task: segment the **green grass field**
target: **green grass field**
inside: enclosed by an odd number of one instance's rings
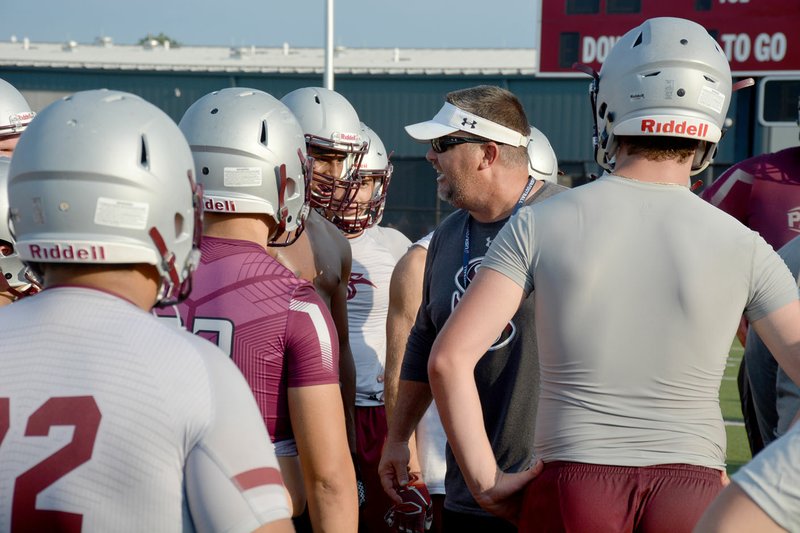
[[[734,340],[720,390],[720,404],[723,416],[726,423],[727,443],[727,470],[730,475],[751,459],[751,455],[743,423],[736,378],[744,350],[738,340]]]

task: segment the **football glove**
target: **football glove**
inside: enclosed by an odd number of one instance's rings
[[[397,491],[403,502],[391,507],[383,517],[390,528],[401,533],[423,533],[431,527],[433,519],[431,499],[426,485],[416,473],[411,473],[408,483]]]

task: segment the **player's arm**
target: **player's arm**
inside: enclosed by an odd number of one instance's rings
[[[287,519],[283,519],[278,521],[266,524],[254,531],[254,533],[294,533],[295,529],[291,520]]]
[[[800,326],[800,300],[794,300],[760,319],[755,321],[751,325],[784,371],[796,384],[800,383]]]
[[[414,246],[398,261],[393,272],[390,284],[390,297],[386,328],[387,332],[387,346],[385,366],[384,396],[388,425],[391,426],[394,418],[400,383],[400,372],[408,338],[422,299],[422,288],[425,260],[427,252],[423,247]],[[407,440],[407,446],[400,446],[403,459],[407,448],[409,456],[407,460],[408,466],[401,469],[419,473],[421,470],[417,456],[415,439],[413,433]],[[395,476],[392,468],[391,477],[393,492],[406,479]],[[428,397],[426,405],[430,403],[430,392],[426,383],[423,398]]]
[[[448,440],[470,490],[478,503],[487,510],[513,521],[517,520],[518,510],[514,496],[533,478],[533,470],[509,475],[499,470],[483,423],[482,409],[474,377],[475,366],[516,312],[524,296],[523,288],[500,272],[482,267],[433,344],[428,370],[430,383]]]
[[[394,348],[388,351],[395,351],[396,361],[387,363],[387,367],[398,367],[402,364],[402,371],[398,372],[397,386],[390,385],[384,388],[392,388],[395,393],[387,409],[388,425],[387,437],[379,466],[379,473],[383,489],[395,503],[401,503],[402,499],[397,490],[408,482],[408,471],[419,472],[419,468],[413,434],[419,422],[431,403],[432,396],[427,379],[427,360],[430,348],[436,333],[430,317],[425,311],[425,293],[431,283],[423,275],[422,292],[422,305],[417,305],[419,312],[412,330],[402,341],[406,349],[401,361],[401,352]],[[423,272],[429,271],[427,264],[433,256],[429,254]],[[396,335],[390,335],[388,340],[391,344],[391,338]],[[389,377],[392,382],[397,378]],[[409,289],[410,284],[403,289]]]
[[[400,379],[398,389],[397,399],[392,417],[389,423],[386,441],[383,450],[379,466],[379,473],[383,489],[395,503],[401,503],[402,499],[397,492],[400,487],[406,485],[409,479],[409,472],[420,472],[413,435],[415,429],[432,401],[432,396],[429,384],[425,382]]]
[[[358,506],[355,474],[348,445],[338,371],[336,331],[327,309],[311,287],[307,286],[304,294],[299,291],[295,294],[287,327],[287,358],[289,366],[289,386],[288,391],[289,413],[300,459],[311,520],[315,531],[332,531],[351,532],[357,529]]]
[[[739,164],[731,167],[721,174],[709,187],[701,193],[701,197],[713,205],[732,216],[744,224],[749,226],[750,206],[750,199],[753,187],[754,177]],[[745,345],[747,335],[748,323],[746,318],[742,316],[736,335],[741,344]]]
[[[282,532],[293,530],[288,502],[274,450],[259,410],[246,381],[230,359],[209,343],[198,338],[201,342],[198,351],[203,353],[209,376],[209,411],[208,422],[187,454],[184,467],[186,495],[192,519],[198,531],[252,531],[267,526],[266,531]]]
[[[694,533],[745,533],[757,531],[765,533],[774,532],[781,532],[786,531],[776,523],[734,482],[726,487],[707,509],[694,529]]]
[[[339,377],[341,385],[341,394],[344,407],[348,442],[351,454],[355,454],[356,450],[355,418],[356,370],[354,359],[349,342],[349,325],[347,309],[347,293],[352,264],[352,254],[349,242],[336,230],[336,237],[339,244],[338,248],[341,255],[341,276],[339,285],[331,298],[331,309],[339,340]]]
[[[400,376],[400,371],[409,334],[414,323],[422,298],[422,285],[426,254],[426,250],[418,246],[414,246],[399,260],[394,269],[390,284],[390,295],[386,326],[387,342],[384,388],[387,419],[391,420],[396,402]]]
[[[338,384],[288,388],[290,416],[300,458],[312,524],[315,531],[332,531],[351,532],[357,529],[358,504],[355,476],[346,436],[340,390]]]

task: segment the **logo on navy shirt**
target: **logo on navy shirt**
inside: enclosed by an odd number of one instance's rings
[[[787,213],[787,222],[788,228],[792,231],[800,233],[800,206],[790,209]]]
[[[364,274],[360,273],[351,273],[348,283],[347,300],[353,299],[356,295],[358,290],[356,285],[367,285],[376,288],[378,287],[368,279],[364,277]]]
[[[472,281],[479,270],[483,257],[479,257],[471,260],[468,264],[467,269],[467,286],[464,286],[463,279],[463,269],[458,269],[454,280],[456,289],[452,294],[451,301],[451,313],[463,296],[468,286]],[[509,345],[516,336],[516,327],[512,320],[508,323],[492,345],[488,351],[494,351]]]

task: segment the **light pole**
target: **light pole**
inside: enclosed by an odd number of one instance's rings
[[[324,75],[323,86],[327,89],[334,90],[333,54],[334,38],[334,0],[326,0],[326,35],[325,56]]]

